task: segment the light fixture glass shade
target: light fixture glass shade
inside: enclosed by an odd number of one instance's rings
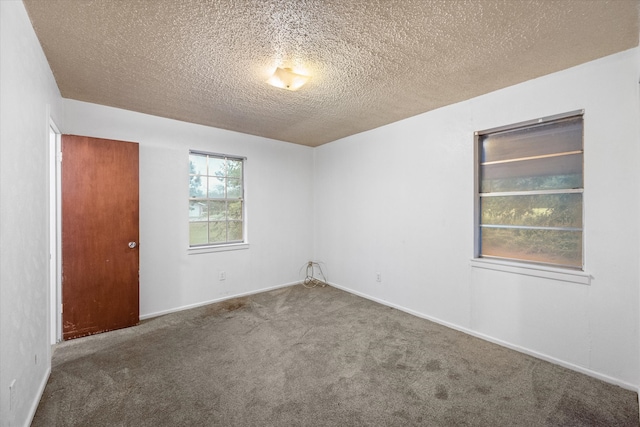
[[[277,67],[273,75],[266,82],[276,87],[292,91],[296,91],[306,83],[311,77],[296,73],[290,68],[283,68]]]

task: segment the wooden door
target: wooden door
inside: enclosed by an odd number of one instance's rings
[[[139,233],[138,144],[134,143],[69,135],[62,135],[62,300],[63,339],[70,339],[135,325],[139,322],[139,260],[138,239]]]

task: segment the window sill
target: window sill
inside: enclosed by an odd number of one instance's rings
[[[237,243],[235,244],[230,244],[210,246],[188,247],[188,255],[194,255],[208,253],[222,252],[240,250],[249,249],[249,243]]]
[[[591,284],[591,275],[583,271],[578,271],[535,265],[491,259],[476,258],[469,261],[472,268],[479,268],[516,274],[542,278],[587,285]]]

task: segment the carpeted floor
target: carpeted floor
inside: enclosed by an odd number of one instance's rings
[[[637,394],[546,362],[504,348],[330,287],[307,289],[299,285],[151,319],[131,328],[66,342],[55,347],[51,374],[32,426],[488,426],[638,426]]]

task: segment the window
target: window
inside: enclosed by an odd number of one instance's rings
[[[583,268],[583,122],[582,111],[476,133],[477,184],[476,213],[476,256],[482,258],[496,258],[578,269]]]
[[[189,156],[189,241],[191,247],[210,245],[217,245],[244,242],[244,190],[243,179],[244,159],[223,155],[190,151]]]

